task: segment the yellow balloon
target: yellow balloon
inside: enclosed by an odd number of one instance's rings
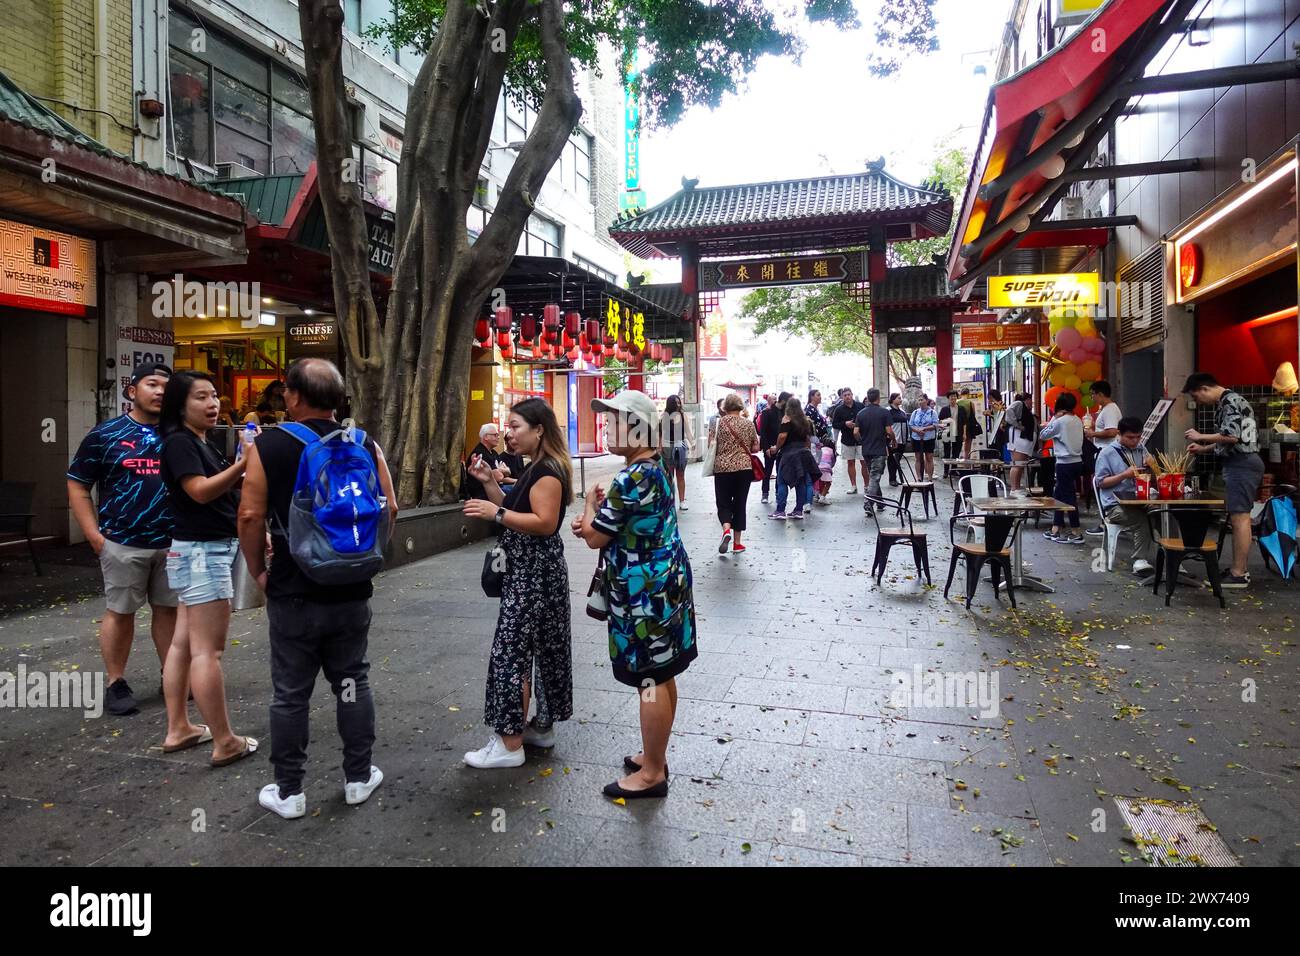
[[[1080,377],[1076,374],[1071,374],[1063,377],[1059,376],[1053,376],[1054,383],[1058,384],[1070,389],[1078,389],[1081,383]]]
[[[1099,361],[1091,360],[1077,365],[1077,373],[1083,380],[1088,381],[1097,379],[1101,377],[1101,366]]]
[[[1062,377],[1079,374],[1075,364],[1071,362],[1066,362],[1056,367],[1056,373],[1054,377],[1055,381],[1060,382]]]

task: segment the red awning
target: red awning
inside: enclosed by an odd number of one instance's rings
[[[1022,71],[996,84],[990,91],[980,145],[973,167],[948,264],[949,280],[965,286],[968,276],[1018,239],[1020,234],[1012,230],[988,243],[988,234],[1002,224],[1020,220],[1036,211],[1025,204],[1061,171],[1061,154],[1045,155],[1044,163],[1017,178],[1003,193],[986,199],[980,197],[980,189],[1003,175],[1049,140],[1063,126],[1108,99],[1120,74],[1133,65],[1154,22],[1173,4],[1173,0],[1112,0],[1054,50]],[[1061,233],[1029,233],[1020,244],[1041,247],[1054,244],[1079,245],[1079,229]],[[984,248],[964,249],[972,243]]]

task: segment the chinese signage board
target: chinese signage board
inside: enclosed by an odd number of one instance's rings
[[[172,331],[134,327],[120,327],[118,331],[115,358],[118,375],[118,395],[122,414],[129,412],[134,404],[121,397],[130,380],[131,374],[136,365],[150,363],[161,364],[170,368],[174,367],[175,342]]]
[[[710,291],[734,288],[787,285],[828,282],[866,282],[866,254],[861,252],[788,257],[774,256],[757,259],[701,262],[699,266],[699,290]]]
[[[645,317],[643,313],[613,299],[608,298],[605,316],[605,335],[609,338],[616,340],[622,336],[623,341],[629,344],[639,351],[644,349],[647,343],[645,332]]]
[[[957,328],[960,341],[959,348],[966,350],[999,350],[1020,347],[1033,347],[1039,345],[1039,328],[1037,323],[1021,324],[999,324],[990,325],[964,325]]]
[[[0,305],[85,317],[97,307],[97,262],[96,243],[92,240],[0,219]]]
[[[989,277],[988,283],[988,306],[995,308],[1049,308],[1063,306],[1086,306],[1099,304],[1100,282],[1098,273],[1015,275]]]
[[[727,325],[725,320],[708,321],[701,329],[699,337],[699,360],[725,360],[727,356]]]

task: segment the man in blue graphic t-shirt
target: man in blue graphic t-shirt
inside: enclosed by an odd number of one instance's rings
[[[107,608],[100,624],[100,643],[106,671],[108,712],[121,716],[137,712],[137,704],[124,674],[134,634],[135,615],[147,598],[152,610],[151,634],[160,660],[165,662],[177,618],[177,596],[167,582],[166,561],[171,539],[172,519],[167,492],[160,473],[162,441],[157,429],[162,398],[172,371],[162,364],[137,365],[123,395],[135,405],[129,413],[98,424],[83,440],[67,472],[70,509],[99,559],[104,581]],[[91,497],[92,486],[98,486],[98,512]]]

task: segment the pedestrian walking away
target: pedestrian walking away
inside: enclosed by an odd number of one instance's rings
[[[592,408],[606,413],[610,448],[625,459],[626,465],[612,480],[606,493],[598,484],[588,496],[585,512],[572,523],[572,531],[604,556],[603,587],[614,676],[620,683],[638,688],[642,753],[623,758],[628,774],[604,787],[604,795],[619,800],[667,797],[669,782],[667,750],[677,706],[676,676],[687,669],[698,653],[691,567],[679,533],[667,475],[654,459],[653,441],[643,436],[656,426],[654,403],[642,393],[628,390],[608,399],[593,399]]]
[[[1058,397],[1053,418],[1040,429],[1040,438],[1053,441],[1052,453],[1055,464],[1055,483],[1053,495],[1060,502],[1077,507],[1068,512],[1055,511],[1052,527],[1043,533],[1045,538],[1052,541],[1073,544],[1084,544],[1084,539],[1079,530],[1077,484],[1082,471],[1083,424],[1075,413],[1078,403],[1074,396],[1067,393]],[[1067,519],[1071,530],[1068,535],[1064,530]]]
[[[765,468],[761,491],[761,504],[768,504],[770,499],[769,493],[771,480],[775,471],[776,463],[776,448],[779,437],[781,425],[785,416],[785,407],[791,396],[789,392],[781,392],[774,402],[769,404],[762,413],[757,424],[760,443],[763,452]]]
[[[688,510],[686,498],[686,467],[690,450],[693,446],[695,438],[688,418],[677,395],[670,395],[666,401],[666,409],[661,421],[660,448],[663,462],[670,475],[676,477],[677,507],[681,510]]]
[[[885,469],[886,459],[893,444],[892,417],[890,409],[880,405],[880,391],[872,387],[867,393],[867,403],[858,414],[855,423],[855,433],[860,444],[863,455],[865,496],[879,497],[881,493],[880,479]],[[869,501],[864,500],[864,511],[869,512],[873,509]]]
[[[244,476],[247,458],[241,454],[233,465],[208,440],[208,434],[218,421],[220,406],[216,384],[205,372],[183,371],[170,378],[164,393],[159,425],[164,438],[161,469],[174,518],[172,540],[166,564],[169,583],[179,597],[177,623],[164,668],[164,686],[168,723],[163,752],[173,752],[212,742],[212,766],[224,767],[257,752],[258,739],[233,733],[227,709],[222,659],[227,641],[234,590],[232,571],[238,550],[236,515],[239,497],[237,486]],[[190,687],[205,725],[193,725],[188,716]],[[240,430],[241,450],[246,450],[260,430],[254,425]]]
[[[782,520],[786,518],[801,520],[811,513],[812,484],[821,477],[819,461],[811,452],[811,426],[798,399],[792,397],[787,401],[786,414],[781,425],[776,447],[777,455],[777,499],[775,511],[770,514],[771,518]],[[790,488],[795,488],[796,500],[794,510],[787,515],[786,510]]]
[[[502,490],[483,459],[472,460],[469,472],[483,483],[488,499],[467,501],[462,508],[466,516],[493,521],[501,527],[500,546],[504,563],[500,609],[488,667],[484,720],[494,731],[486,747],[465,754],[464,763],[479,770],[519,766],[526,761],[524,745],[548,749],[556,744],[554,723],[570,719],[573,709],[571,611],[567,565],[560,533],[565,511],[574,499],[572,470],[567,443],[552,409],[540,398],[527,398],[510,408],[507,442],[516,453],[527,456],[532,462],[508,492]],[[528,718],[531,701],[536,703],[535,716]]]
[[[124,677],[134,636],[136,612],[148,601],[151,612],[151,635],[161,667],[165,665],[177,618],[177,595],[167,580],[166,563],[173,522],[169,499],[161,473],[162,440],[157,428],[165,389],[172,370],[163,364],[144,364],[135,366],[122,396],[133,403],[130,412],[96,425],[82,441],[65,475],[70,509],[80,529],[98,557],[103,578],[106,608],[100,623],[99,640],[105,670],[107,711],[118,717],[138,712],[137,698]],[[91,489],[97,488],[98,508],[92,498]]]
[[[343,744],[344,797],[347,804],[362,804],[383,781],[383,774],[371,761],[375,735],[375,714],[367,655],[375,565],[368,559],[360,569],[341,570],[335,583],[320,583],[325,574],[313,559],[320,541],[301,534],[305,524],[326,518],[312,509],[315,501],[335,498],[332,490],[313,485],[295,488],[304,454],[316,460],[326,453],[332,466],[315,474],[342,471],[350,491],[347,527],[328,529],[308,524],[319,534],[330,529],[373,548],[382,547],[396,520],[397,505],[391,477],[381,447],[362,432],[345,433],[334,415],[346,396],[339,368],[325,358],[298,359],[288,370],[284,396],[290,424],[265,430],[249,448],[238,514],[239,542],[250,573],[266,592],[271,664],[270,757],[276,780],[259,791],[258,804],[286,819],[301,818],[306,812],[305,776],[311,694],[318,674],[323,672],[336,699],[337,728]],[[269,571],[266,562],[266,536],[269,518],[272,546]],[[362,503],[367,507],[365,524],[359,518]]]
[[[1249,586],[1250,579],[1247,566],[1251,542],[1251,513],[1266,468],[1259,454],[1258,426],[1253,407],[1241,394],[1220,385],[1210,373],[1195,373],[1188,377],[1183,390],[1199,404],[1215,407],[1215,433],[1202,433],[1193,428],[1186,429],[1187,451],[1194,453],[1213,452],[1222,469],[1233,547],[1231,565],[1221,575],[1221,587],[1241,590]]]
[[[747,528],[747,499],[753,480],[753,454],[758,451],[759,441],[754,425],[742,416],[743,403],[739,396],[733,393],[723,398],[722,415],[714,424],[708,440],[716,446],[714,476],[715,497],[718,519],[723,529],[718,553],[724,554],[730,549],[742,554],[746,549],[741,537]]]

